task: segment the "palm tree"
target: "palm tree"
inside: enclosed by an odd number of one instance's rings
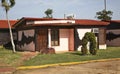
[[[13,54],[14,53],[16,52],[15,48],[14,39],[13,41],[13,36],[10,23],[8,16],[8,12],[10,9],[11,8],[15,5],[15,0],[1,0],[2,7],[5,9],[7,22],[8,24],[10,34],[11,42],[13,50]]]
[[[52,18],[52,16],[53,10],[51,9],[47,9],[44,13],[46,14],[46,18]]]

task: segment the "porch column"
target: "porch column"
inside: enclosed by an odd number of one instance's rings
[[[106,49],[107,48],[106,43],[106,29],[104,28],[100,28],[99,31],[99,49]]]
[[[51,46],[51,29],[48,29],[48,48],[52,47]]]

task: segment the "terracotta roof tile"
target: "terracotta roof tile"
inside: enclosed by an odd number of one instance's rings
[[[19,26],[21,22],[22,23],[24,21],[45,21],[50,20],[48,21],[61,20],[73,20],[76,22],[74,23],[70,23],[64,24],[66,23],[61,24],[63,23],[59,24],[60,23],[53,24],[49,23],[51,24],[31,24],[34,26],[71,26],[75,25],[88,26],[105,26],[109,25],[109,22],[105,22],[96,20],[82,19],[59,19],[51,18],[53,19],[49,18],[32,18],[28,17],[24,17],[18,21],[15,25],[15,28],[18,24]]]
[[[120,23],[120,20],[111,20],[110,22]]]
[[[27,20],[33,20],[37,21],[38,20],[42,21],[49,20],[75,20],[75,24],[80,25],[87,25],[85,26],[90,25],[108,25],[110,23],[108,22],[101,21],[95,20],[83,19],[58,19],[52,18],[54,19],[48,18],[24,18]]]
[[[87,25],[85,26],[90,25],[109,25],[109,22],[105,22],[96,20],[92,20],[84,19],[76,19],[75,21],[77,22],[74,24],[83,25]]]
[[[8,25],[7,20],[0,20],[0,29],[7,29],[8,27]],[[11,27],[12,26],[18,21],[16,20],[10,20]]]

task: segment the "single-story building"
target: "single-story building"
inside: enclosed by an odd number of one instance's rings
[[[8,26],[7,20],[0,20],[0,45],[5,45],[9,43],[10,41],[9,27]],[[12,26],[17,22],[17,20],[10,20],[11,27]],[[13,36],[15,40],[17,38],[16,35],[14,28],[12,27],[13,35],[15,36]]]
[[[29,51],[40,51],[47,48],[51,48],[51,47],[55,49],[55,51],[70,51],[81,50],[81,41],[83,37],[86,32],[91,32],[95,33],[98,46],[99,49],[106,49],[106,26],[110,23],[106,22],[94,20],[80,19],[56,19],[38,18],[29,18],[25,17],[21,19],[13,26],[16,28],[17,34],[17,43],[16,48],[20,50]]]
[[[106,36],[107,42],[107,46],[110,46],[117,47],[115,46],[120,47],[120,20],[112,20],[108,22],[110,22],[110,23],[107,27],[107,33],[106,31],[107,38]]]

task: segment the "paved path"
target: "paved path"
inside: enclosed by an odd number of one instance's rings
[[[118,61],[113,61],[99,62],[89,63],[76,65],[66,66],[62,66],[50,67],[41,69],[37,69],[25,70],[20,70],[15,72],[14,74],[120,74],[120,60],[116,60]]]

